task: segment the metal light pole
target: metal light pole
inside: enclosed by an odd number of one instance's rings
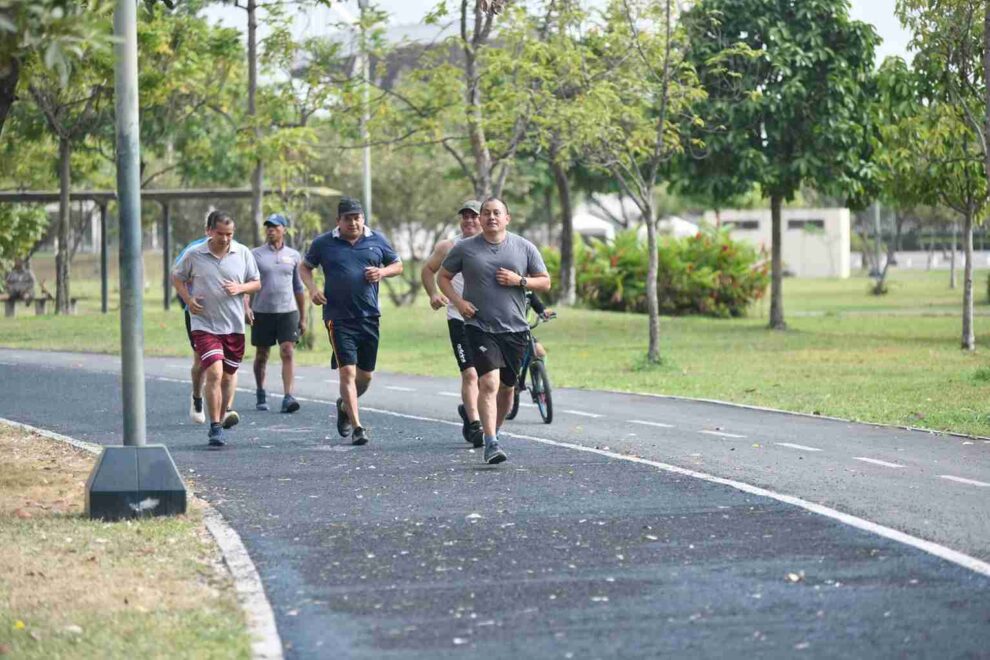
[[[367,10],[369,6],[369,0],[358,0],[360,11],[360,52],[363,79],[362,94],[361,135],[364,144],[363,153],[363,202],[365,221],[370,223],[372,219],[372,180],[371,157],[370,134],[368,126],[370,119],[370,58],[368,54],[365,20]]]
[[[116,519],[153,515],[184,513],[186,509],[186,489],[166,448],[162,445],[146,446],[145,386],[143,360],[143,277],[140,186],[139,168],[140,163],[138,92],[137,25],[136,0],[117,0],[114,14],[115,56],[115,97],[117,156],[117,192],[120,226],[120,287],[123,426],[123,446],[110,446],[105,448],[89,477],[86,488],[86,511],[91,518]]]

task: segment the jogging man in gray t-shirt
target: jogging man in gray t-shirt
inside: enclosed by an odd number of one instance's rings
[[[191,331],[196,353],[200,358],[205,379],[204,397],[210,422],[209,443],[212,448],[225,446],[221,423],[224,411],[224,402],[231,401],[236,384],[235,375],[243,356],[245,320],[244,295],[253,293],[261,289],[258,270],[250,249],[233,240],[234,220],[229,214],[219,212],[210,216],[207,228],[208,240],[201,245],[190,249],[173,269],[172,278],[176,291],[190,312]],[[190,283],[195,293],[190,292]]]
[[[266,369],[271,347],[278,343],[280,351],[283,395],[281,413],[294,413],[301,406],[292,395],[294,376],[293,369],[294,347],[305,327],[305,290],[299,272],[302,257],[298,251],[285,245],[286,217],[280,214],[273,214],[265,220],[266,243],[252,250],[261,278],[261,290],[253,297],[248,314],[248,321],[251,325],[251,344],[257,348],[253,367],[256,383],[256,409],[269,410],[265,388]]]
[[[526,290],[545,292],[551,289],[550,277],[538,249],[530,241],[506,231],[511,218],[504,201],[492,197],[481,206],[481,234],[458,242],[444,259],[438,278],[440,289],[465,319],[467,340],[472,350],[474,365],[479,377],[478,405],[484,434],[484,461],[494,465],[505,461],[507,456],[499,446],[497,434],[511,406],[529,336],[529,327],[526,316]],[[453,277],[461,272],[464,281],[463,296],[454,288]]]

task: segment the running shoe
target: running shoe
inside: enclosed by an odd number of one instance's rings
[[[225,429],[229,429],[238,424],[240,420],[239,415],[236,411],[232,410],[227,410],[222,423],[222,427]]]
[[[266,393],[265,389],[259,389],[255,391],[257,400],[256,405],[256,410],[263,411],[269,411],[269,406],[267,402]]]
[[[293,413],[299,410],[300,405],[296,399],[290,394],[286,394],[283,398],[281,406],[281,413]]]
[[[206,418],[202,398],[191,397],[191,400],[189,412],[189,416],[192,422],[198,424],[203,424],[206,422]]]
[[[223,438],[223,427],[219,424],[211,424],[208,436],[208,443],[210,448],[219,448],[225,446],[226,442]]]
[[[466,409],[463,404],[459,404],[457,408],[458,414],[462,420],[462,434],[465,440],[470,442],[469,431],[469,427],[470,423],[466,413]]]
[[[363,445],[367,443],[370,439],[367,432],[364,428],[359,426],[353,429],[352,445]]]
[[[338,432],[342,437],[346,437],[350,435],[352,431],[352,427],[348,415],[343,409],[342,404],[343,406],[342,398],[338,398],[336,402],[337,416],[336,424]]]
[[[494,440],[485,445],[484,458],[485,463],[493,465],[498,464],[507,460],[507,455],[499,446],[497,440]]]
[[[466,440],[472,444],[476,448],[481,448],[484,444],[483,429],[480,421],[474,421],[469,424],[468,434]]]

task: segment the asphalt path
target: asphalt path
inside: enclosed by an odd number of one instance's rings
[[[930,539],[982,559],[988,556],[989,446],[985,441],[897,430],[672,399],[562,390],[556,393],[557,420],[547,427],[529,407],[506,427],[510,462],[490,468],[461,438],[455,413],[457,381],[380,375],[363,401],[372,443],[354,449],[333,432],[334,374],[327,369],[302,369],[299,386],[304,408],[294,415],[254,412],[250,394],[238,395],[242,419],[223,451],[206,450],[205,428],[188,422],[187,360],[148,359],[148,441],[167,443],[182,473],[239,531],[262,576],[289,657],[655,657],[662,654],[845,657],[849,656],[988,657],[990,646],[990,578],[917,549],[779,501],[627,459],[643,457],[735,479],[834,507]],[[119,359],[103,356],[0,351],[0,416],[102,444],[120,443]]]

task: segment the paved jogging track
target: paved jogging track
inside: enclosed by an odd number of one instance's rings
[[[354,449],[334,435],[331,411],[335,375],[327,369],[302,368],[299,395],[310,399],[295,416],[253,412],[250,394],[239,394],[243,422],[231,435],[231,447],[218,453],[205,450],[205,429],[186,420],[188,360],[148,360],[148,441],[168,443],[182,472],[240,533],[266,584],[288,657],[648,657],[672,653],[708,656],[749,653],[760,655],[986,657],[990,648],[990,578],[907,546],[770,499],[613,457],[517,439],[505,442],[511,462],[490,468],[460,439],[459,425],[370,411],[362,415],[373,434],[370,446]],[[705,404],[637,396],[560,390],[556,398],[558,418],[550,427],[539,423],[535,410],[524,408],[506,430],[642,456],[796,495],[911,533],[986,561],[990,551],[990,442]],[[2,350],[0,354],[0,415],[97,443],[120,443],[119,361],[110,357]],[[455,380],[379,376],[365,404],[384,411],[454,422]]]

